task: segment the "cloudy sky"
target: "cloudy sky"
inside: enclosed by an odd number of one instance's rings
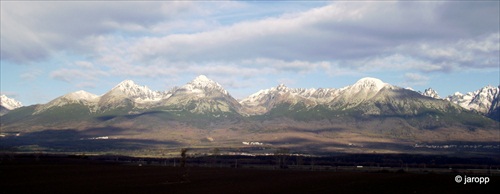
[[[131,1],[93,2],[11,2],[1,1],[1,93],[19,100],[25,105],[47,102],[52,99],[73,91],[84,90],[101,95],[126,78],[155,90],[166,90],[185,84],[198,75],[203,74],[218,82],[237,98],[242,98],[258,91],[283,83],[290,87],[310,88],[314,87],[337,88],[349,85],[364,77],[375,77],[394,85],[422,90],[431,86],[444,97],[458,91],[462,93],[475,90],[488,85],[498,86],[500,77],[499,55],[500,50],[499,1],[464,2],[444,1],[408,2],[369,1],[353,2],[329,2],[325,1],[303,2],[233,2],[229,1],[161,2],[135,2]]]

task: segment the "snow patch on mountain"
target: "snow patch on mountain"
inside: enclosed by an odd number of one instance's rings
[[[407,90],[414,91],[416,90],[410,87],[407,87],[405,89]]]
[[[22,107],[22,103],[12,98],[10,98],[5,95],[1,95],[0,98],[0,106],[1,106],[9,110],[12,110],[17,108]]]

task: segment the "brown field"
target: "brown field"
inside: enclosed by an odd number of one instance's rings
[[[493,175],[487,185],[471,184],[459,184],[454,181],[455,174],[376,172],[340,172],[296,170],[274,170],[239,168],[177,167],[128,165],[76,159],[59,159],[61,160],[17,162],[3,160],[0,164],[0,183],[1,193],[142,193],[485,193],[500,189],[500,177]]]

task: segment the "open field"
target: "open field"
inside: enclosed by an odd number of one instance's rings
[[[454,177],[458,175],[452,172],[442,173],[412,173],[388,171],[376,171],[342,170],[334,171],[330,170],[312,171],[306,168],[302,169],[271,169],[244,167],[235,168],[223,167],[202,167],[194,163],[195,159],[189,159],[187,167],[178,167],[147,164],[141,165],[137,163],[111,162],[73,157],[65,157],[43,158],[39,160],[18,157],[12,160],[4,159],[0,165],[0,187],[3,193],[368,193],[470,193],[484,193],[500,189],[498,174],[464,174],[460,171],[458,174],[470,176],[487,176],[491,179],[487,185],[456,183]]]

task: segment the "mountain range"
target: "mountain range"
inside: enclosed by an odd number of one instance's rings
[[[465,109],[473,111],[480,114],[485,115],[495,120],[500,121],[500,113],[499,115],[500,108],[499,99],[500,91],[500,87],[495,87],[488,85],[478,90],[464,94],[457,92],[452,95],[448,96],[444,98],[441,98],[436,91],[431,88],[426,89],[422,94],[422,95],[430,97],[437,99],[442,99],[457,104]]]
[[[241,146],[241,142],[264,142],[268,145],[281,146],[303,150],[319,150],[327,152],[356,150],[362,152],[390,152],[415,143],[444,142],[498,142],[499,88],[489,86],[464,95],[460,93],[441,99],[435,90],[428,89],[421,93],[391,85],[375,78],[364,78],[351,85],[339,89],[329,88],[309,89],[289,88],[282,84],[272,88],[259,91],[239,101],[234,98],[219,84],[202,75],[183,86],[175,87],[168,91],[154,91],[145,86],[140,86],[130,80],[125,80],[101,96],[82,91],[66,94],[47,103],[23,107],[14,101],[2,96],[2,104],[9,112],[1,117],[1,133],[5,141],[12,134],[23,134],[21,138],[1,142],[0,147],[24,147],[28,144],[52,150],[82,150],[81,144],[73,145],[76,139],[86,139],[104,136],[127,141],[127,145],[113,147],[119,149],[139,144],[149,148],[143,141],[156,142],[155,146],[166,144],[170,146],[208,147],[223,146]],[[73,146],[60,147],[61,143],[53,145],[54,141],[63,141]]]

